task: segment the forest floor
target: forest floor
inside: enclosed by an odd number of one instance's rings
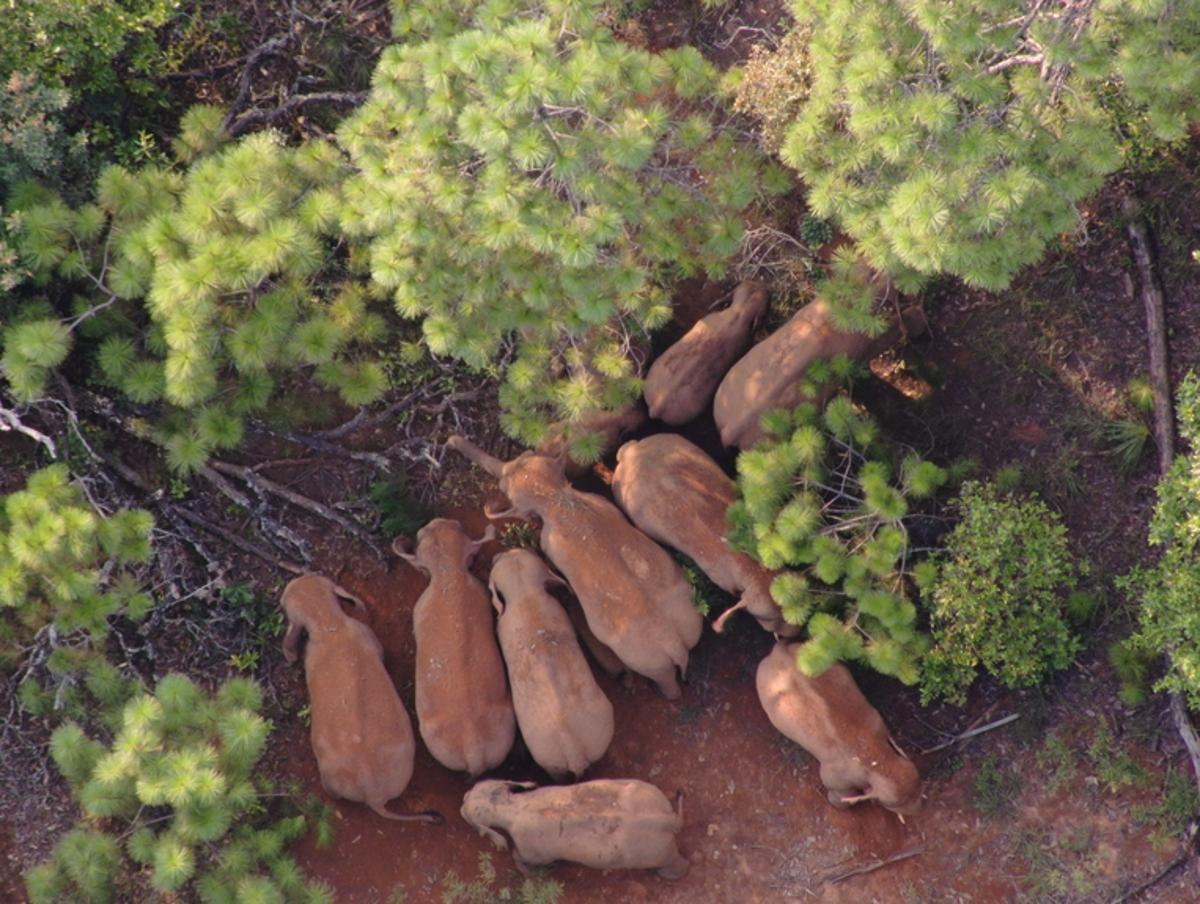
[[[965,707],[920,706],[915,691],[865,673],[860,683],[925,776],[925,808],[905,824],[872,804],[839,811],[825,801],[813,760],[773,730],[756,700],[753,670],[772,640],[743,616],[721,637],[707,630],[693,657],[682,700],[668,703],[647,683],[624,684],[597,672],[616,712],[617,735],[592,777],[635,777],[686,795],[680,847],[693,864],[687,877],[673,884],[647,873],[600,873],[563,865],[539,875],[563,883],[562,902],[897,902],[1113,902],[1181,857],[1191,804],[1188,765],[1160,696],[1134,708],[1119,702],[1106,646],[1129,631],[1131,607],[1112,582],[1151,554],[1145,542],[1156,477],[1152,448],[1125,473],[1111,450],[1111,424],[1138,416],[1125,401],[1125,383],[1148,370],[1144,320],[1118,209],[1123,184],[1114,183],[1086,213],[1086,236],[1066,242],[1004,293],[975,292],[947,282],[927,292],[930,333],[872,364],[874,375],[858,395],[895,435],[939,462],[967,455],[985,476],[1003,469],[1008,480],[1041,494],[1064,517],[1074,550],[1090,562],[1089,586],[1103,598],[1076,663],[1038,692],[1009,692],[981,680]],[[334,801],[336,841],[325,850],[303,841],[299,860],[348,904],[515,900],[522,881],[507,852],[495,851],[457,816],[468,779],[443,769],[419,746],[414,780],[397,808],[443,812],[445,826],[388,823],[358,805]],[[149,678],[180,668],[213,684],[236,672],[231,656],[267,686],[268,713],[276,728],[266,767],[277,778],[323,798],[301,713],[306,702],[301,672],[285,665],[267,615],[288,575],[240,552],[228,552],[225,578],[252,586],[257,608],[249,614],[212,592],[180,603],[150,629],[152,657],[134,664]],[[431,452],[455,429],[504,455],[510,453],[477,386],[442,378],[418,409],[354,437],[353,450],[394,450],[419,434],[422,452],[409,459],[409,480],[437,490],[436,507],[480,533],[482,503],[497,490],[463,461]],[[1200,277],[1190,251],[1200,247],[1200,152],[1194,147],[1138,181],[1158,246],[1175,380],[1200,360]],[[288,524],[311,548],[311,565],[362,597],[405,706],[413,708],[412,608],[425,579],[393,556],[377,554],[303,512],[288,510]],[[0,754],[0,901],[23,901],[19,873],[38,862],[77,813],[60,778],[43,762],[47,725],[13,715],[22,742],[5,735]],[[237,459],[322,502],[368,518],[367,490],[378,475],[360,460],[297,451],[269,435],[252,440]],[[780,6],[766,1],[698,22],[680,3],[652,6],[641,18],[653,44],[696,34],[722,63],[743,57],[756,29],[771,27]],[[263,523],[198,482],[168,492],[237,535],[254,538]],[[1132,902],[1193,902],[1200,899],[1200,869],[1192,856]],[[675,322],[659,344],[681,333],[729,288],[691,282],[679,287]],[[18,487],[35,463],[27,442],[0,434],[0,494]],[[729,467],[707,417],[684,431]],[[967,730],[1014,713],[1019,718],[1006,726],[926,754]],[[505,778],[542,777],[519,751],[497,774]],[[492,543],[474,566],[481,577],[500,543]],[[858,875],[845,875],[902,854],[911,856]],[[772,304],[789,311],[798,300],[781,295]],[[604,491],[603,466],[588,487]]]

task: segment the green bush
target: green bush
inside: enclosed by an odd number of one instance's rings
[[[1104,104],[1116,91],[1129,107],[1122,118],[1144,122],[1156,142],[1179,140],[1200,112],[1200,5],[1156,0],[1031,4],[1021,0],[792,0],[797,29],[809,33],[808,64],[813,80],[783,144],[782,158],[803,176],[813,213],[836,220],[871,266],[894,277],[902,289],[914,287],[923,276],[947,272],[981,287],[1004,288],[1017,270],[1039,259],[1047,243],[1076,225],[1076,206],[1122,165],[1128,150],[1118,122]]]
[[[788,623],[804,627],[807,637],[797,654],[800,669],[815,676],[838,660],[857,660],[910,684],[918,681],[918,663],[928,643],[917,627],[917,610],[911,598],[915,583],[923,581],[928,568],[913,561],[906,522],[911,502],[930,498],[948,479],[948,472],[911,454],[893,464],[894,453],[881,441],[878,425],[843,395],[832,400],[821,414],[811,405],[802,405],[794,412],[771,411],[762,421],[773,437],[737,457],[739,499],[729,510],[731,542],[771,569],[787,569],[772,584],[771,592]],[[850,366],[844,361],[819,365],[809,378],[819,384]]]
[[[1001,493],[994,485],[966,482],[957,501],[959,521],[948,537],[936,571],[923,594],[928,609],[933,643],[922,664],[921,684],[924,701],[939,697],[961,704],[981,667],[1009,687],[1027,687],[1039,685],[1052,671],[1069,665],[1078,649],[1078,641],[1072,636],[1065,612],[1066,600],[1084,569],[1071,556],[1061,518],[1038,499]]]
[[[205,904],[249,904],[253,902],[332,902],[330,890],[307,879],[285,848],[304,833],[307,821],[300,815],[273,820],[266,816],[262,788],[254,773],[272,726],[261,717],[261,689],[251,681],[234,678],[211,696],[179,674],[164,677],[153,692],[140,694],[125,704],[111,745],[92,739],[76,723],[63,724],[51,737],[51,756],[78,799],[91,826],[105,826],[107,831],[82,825],[59,842],[50,859],[25,875],[31,904],[56,904],[65,900],[104,904],[116,900],[118,887],[126,900],[176,900],[197,898]]]
[[[78,486],[71,484],[66,466],[54,465],[30,475],[25,488],[0,500],[0,656],[9,659],[18,657],[23,646],[40,627],[52,623],[61,633],[84,632],[93,644],[103,639],[108,630],[108,618],[119,613],[137,620],[146,614],[152,604],[127,566],[149,559],[152,518],[142,510],[122,510],[105,517],[94,509]]]
[[[82,149],[81,136],[68,136],[61,123],[61,115],[70,102],[70,94],[65,89],[49,87],[39,82],[36,77],[15,72],[8,76],[0,91],[0,200],[7,196],[9,189],[20,181],[34,177],[58,181],[59,171],[67,161],[77,159]]]
[[[1200,422],[1200,377],[1191,371],[1178,387],[1176,409],[1180,436],[1187,447],[1158,484],[1157,502],[1150,526],[1149,543],[1162,551],[1154,566],[1138,568],[1119,582],[1120,588],[1141,599],[1138,628],[1128,643],[1145,656],[1167,655],[1168,668],[1154,688],[1184,694],[1192,709],[1200,709],[1200,594]]]
[[[401,42],[385,50],[375,71],[370,100],[337,131],[359,173],[346,184],[341,226],[353,239],[369,241],[371,278],[405,318],[423,318],[423,336],[433,353],[456,356],[475,368],[487,366],[515,340],[502,397],[504,429],[524,443],[536,444],[552,421],[625,402],[640,385],[625,349],[630,339],[665,323],[671,314],[667,278],[705,270],[718,278],[741,242],[743,212],[761,187],[784,190],[791,181],[730,132],[716,127],[716,71],[690,46],[655,55],[621,42],[603,24],[600,0],[502,0],[454,3],[425,0],[394,4],[394,29]]]

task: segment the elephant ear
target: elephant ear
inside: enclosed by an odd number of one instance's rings
[[[394,539],[392,545],[392,550],[397,556],[428,577],[430,573],[429,569],[421,562],[416,554],[412,551],[414,544],[412,539],[401,535]]]
[[[474,558],[482,547],[495,538],[496,534],[494,525],[488,524],[483,533],[478,539],[470,541],[466,548],[466,556],[468,563]]]
[[[506,850],[508,846],[507,841],[502,834],[487,826],[477,824],[476,827],[482,835],[490,839],[498,850]]]

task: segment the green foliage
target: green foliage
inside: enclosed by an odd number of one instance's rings
[[[1177,141],[1200,112],[1200,7],[1157,0],[1039,5],[1031,11],[1025,0],[915,0],[903,4],[881,0],[792,0],[797,29],[810,33],[807,53],[812,82],[782,145],[782,158],[802,175],[814,214],[836,220],[872,267],[892,275],[903,290],[927,275],[949,272],[978,287],[1003,288],[1018,269],[1039,259],[1047,242],[1074,227],[1077,205],[1123,164],[1127,146],[1104,101],[1114,91],[1121,95],[1158,142]]]
[[[1135,805],[1130,812],[1136,822],[1155,826],[1150,840],[1163,846],[1184,834],[1200,809],[1200,800],[1194,782],[1186,770],[1180,770],[1172,767],[1166,772],[1161,790],[1153,803]]]
[[[440,895],[439,900],[443,904],[490,904],[501,901],[517,904],[557,904],[563,893],[563,885],[552,879],[525,878],[518,888],[496,887],[498,875],[489,853],[479,853],[477,875],[474,880],[464,881],[452,872],[448,872],[439,884]],[[393,891],[393,899],[402,902],[408,899],[402,895],[402,890]]]
[[[239,444],[244,416],[269,404],[279,383],[303,376],[354,405],[368,404],[388,389],[382,366],[363,353],[383,332],[361,288],[341,281],[346,263],[328,238],[337,218],[339,184],[346,171],[339,153],[329,144],[314,140],[298,148],[286,147],[270,132],[220,146],[221,110],[196,106],[184,118],[176,150],[192,164],[183,171],[150,166],[135,173],[113,165],[100,174],[96,204],[72,209],[53,196],[42,196],[21,211],[18,247],[22,258],[41,280],[54,276],[78,282],[77,303],[69,318],[33,320],[9,328],[4,335],[3,371],[15,396],[26,400],[40,395],[48,372],[66,358],[74,331],[95,317],[100,323],[96,362],[100,378],[139,405],[163,402],[160,436],[171,465],[179,471],[195,470],[215,451]]]
[[[733,604],[736,600],[715,584],[696,564],[692,559],[674,550],[672,554],[681,567],[693,591],[693,604],[701,615],[707,616],[714,612],[719,612]]]
[[[1105,453],[1113,459],[1121,475],[1128,477],[1135,472],[1145,456],[1150,439],[1150,428],[1143,420],[1135,418],[1123,418],[1105,422],[1099,428],[1099,437]]]
[[[1015,802],[1021,791],[1022,783],[1020,775],[1011,766],[1004,764],[996,754],[988,754],[979,767],[972,788],[971,798],[974,805],[983,815],[991,817],[1007,816],[1013,811]]]
[[[1152,381],[1148,375],[1140,374],[1128,380],[1125,389],[1126,395],[1135,409],[1144,413],[1152,413],[1154,409],[1154,393]]]
[[[9,188],[21,181],[36,176],[42,178],[57,178],[58,170],[71,158],[76,158],[81,148],[79,138],[67,136],[59,117],[70,102],[68,91],[43,85],[33,76],[12,72],[0,89],[0,200],[6,196]]]
[[[1200,377],[1190,371],[1177,389],[1176,411],[1180,436],[1188,449],[1177,457],[1168,473],[1159,481],[1156,506],[1150,525],[1150,544],[1161,549],[1160,559],[1152,566],[1139,568],[1117,582],[1120,588],[1141,599],[1138,629],[1129,640],[1131,647],[1147,656],[1167,655],[1168,668],[1154,688],[1184,694],[1190,707],[1200,710],[1200,610],[1195,601],[1200,598],[1200,442]]]
[[[141,590],[128,567],[149,559],[152,518],[142,510],[122,510],[105,517],[92,508],[79,487],[71,483],[65,465],[53,465],[30,475],[25,488],[0,499],[0,653],[13,654],[42,626],[52,623],[60,632],[84,632],[93,644],[102,640],[108,631],[108,618],[119,613],[136,620],[147,614],[152,601]]]
[[[1042,748],[1036,753],[1036,762],[1039,768],[1050,770],[1050,775],[1046,784],[1047,791],[1052,794],[1065,790],[1069,787],[1076,774],[1076,758],[1073,750],[1061,736],[1055,733],[1047,736]]]
[[[166,22],[179,6],[179,0],[23,0],[8,9],[5,19],[5,39],[0,44],[0,78],[17,71],[34,73],[48,83],[58,85],[71,83],[95,89],[112,88],[121,79],[116,63],[123,50],[141,36],[152,36],[153,30]]]
[[[1131,757],[1128,752],[1118,745],[1106,721],[1101,721],[1087,752],[1100,785],[1110,793],[1116,793],[1129,786],[1143,786],[1149,782],[1149,773]]]
[[[254,774],[271,727],[261,716],[261,688],[246,679],[232,679],[211,696],[180,674],[163,677],[153,693],[140,693],[120,709],[120,724],[110,745],[93,740],[73,722],[59,727],[51,738],[51,756],[70,785],[88,819],[112,828],[112,832],[80,827],[61,840],[49,860],[26,875],[31,904],[50,904],[69,899],[98,904],[114,900],[114,888],[148,882],[137,899],[174,895],[190,888],[203,902],[303,902],[332,900],[327,890],[308,881],[284,848],[306,831],[304,816],[269,819]]]
[[[1064,601],[1084,569],[1072,559],[1060,517],[1035,498],[1023,498],[1002,493],[993,485],[971,481],[964,484],[957,503],[960,520],[946,540],[946,548],[924,596],[929,611],[933,645],[924,660],[921,679],[923,700],[941,697],[962,704],[980,666],[1008,687],[1036,687],[1054,670],[1068,666],[1079,648],[1065,617]]]
[[[512,0],[452,4],[425,0],[394,4],[394,29],[401,42],[385,50],[375,71],[371,98],[337,132],[358,171],[345,187],[340,226],[351,238],[370,242],[370,269],[375,291],[391,297],[401,317],[421,318],[424,340],[435,354],[453,356],[476,368],[491,363],[512,337],[517,342],[501,395],[504,430],[527,444],[537,444],[550,422],[620,405],[640,386],[623,348],[628,337],[662,325],[670,316],[667,277],[704,270],[718,277],[741,242],[741,212],[752,201],[767,165],[750,147],[714,127],[716,72],[694,48],[684,47],[655,55],[619,41],[602,23],[600,0]]]
[[[1150,683],[1150,671],[1156,656],[1148,653],[1131,642],[1130,637],[1110,645],[1108,649],[1108,659],[1119,681],[1119,696],[1122,702],[1129,706],[1138,706],[1145,702]]]
[[[371,486],[368,496],[371,503],[378,509],[380,517],[380,529],[388,540],[400,535],[413,536],[434,516],[433,510],[415,495],[404,476],[399,476],[389,480],[377,482]]]
[[[913,586],[923,580],[924,567],[910,560],[906,518],[912,504],[932,497],[948,478],[944,470],[911,454],[893,466],[891,451],[880,441],[878,425],[844,396],[838,396],[820,414],[813,405],[803,405],[793,412],[774,411],[762,419],[773,438],[741,454],[737,460],[739,500],[729,510],[731,542],[772,569],[787,569],[772,583],[772,594],[789,623],[804,627],[808,637],[798,653],[798,665],[806,674],[817,675],[838,660],[857,660],[910,684],[918,679],[918,662],[928,643],[916,627],[917,612],[911,598]],[[809,379],[821,384],[832,375],[820,367]]]

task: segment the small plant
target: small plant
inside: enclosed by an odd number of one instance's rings
[[[989,754],[981,763],[972,787],[972,804],[985,816],[994,817],[1005,816],[1013,811],[1015,799],[1020,795],[1022,784],[1021,779],[1016,771],[1001,764],[1000,759],[994,754]]]
[[[1155,657],[1143,650],[1127,638],[1109,645],[1107,658],[1119,681],[1119,696],[1122,702],[1128,706],[1138,706],[1146,701],[1150,682],[1150,670]]]
[[[693,590],[693,604],[701,615],[708,616],[714,611],[719,612],[733,604],[733,598],[713,582],[690,558],[679,552],[674,552],[673,556],[682,568],[685,576]]]
[[[771,438],[737,457],[739,500],[729,509],[730,542],[771,569],[789,569],[776,578],[770,590],[788,622],[803,627],[808,637],[798,650],[798,666],[807,674],[816,676],[838,660],[855,660],[910,684],[918,681],[918,662],[928,643],[917,627],[917,610],[911,598],[913,587],[929,577],[929,569],[911,554],[906,519],[913,505],[929,499],[949,480],[947,472],[913,454],[901,455],[882,441],[878,424],[844,395],[832,399],[822,413],[809,403],[792,412],[770,411],[762,421]],[[814,388],[842,376],[846,361],[815,366],[807,375]]]
[[[1036,761],[1039,768],[1049,770],[1050,774],[1046,787],[1048,792],[1053,794],[1066,789],[1076,775],[1076,763],[1074,751],[1059,734],[1055,733],[1048,736],[1036,755]]]
[[[1038,686],[1052,671],[1069,666],[1078,648],[1065,616],[1065,599],[1085,569],[1071,557],[1061,518],[1038,499],[1004,494],[992,484],[964,483],[957,505],[961,519],[949,535],[934,578],[929,581],[924,597],[929,611],[933,645],[923,662],[922,698],[927,701],[938,696],[962,704],[979,668],[985,669],[1008,687]]]
[[[380,529],[387,538],[391,539],[401,535],[414,536],[433,516],[433,510],[416,496],[410,488],[406,477],[400,476],[387,480],[374,483],[369,490],[368,499],[379,511]]]
[[[474,880],[464,881],[451,871],[446,874],[440,884],[440,901],[444,904],[493,904],[497,902],[510,902],[514,904],[557,904],[563,892],[563,886],[555,880],[526,878],[516,890],[508,887],[496,888],[497,873],[490,854],[485,852],[479,854],[477,875]]]
[[[1125,750],[1118,746],[1107,723],[1102,721],[1087,751],[1100,785],[1110,793],[1115,793],[1129,786],[1143,786],[1149,781],[1149,774]]]
[[[1151,840],[1157,847],[1166,847],[1187,831],[1189,825],[1200,811],[1200,797],[1192,780],[1186,772],[1172,767],[1167,770],[1163,780],[1162,788],[1154,803],[1135,805],[1131,812],[1136,823],[1153,825]]]
[[[1120,474],[1127,477],[1133,474],[1144,459],[1151,435],[1150,429],[1142,420],[1134,418],[1123,418],[1115,420],[1107,421],[1099,427],[1098,434],[1104,453],[1112,458]]]
[[[814,216],[810,214],[804,217],[800,224],[799,235],[802,241],[811,249],[819,248],[832,240],[834,233],[833,227],[829,221]]]
[[[1127,383],[1125,389],[1126,395],[1130,402],[1136,410],[1148,414],[1154,412],[1155,400],[1152,382],[1148,375],[1140,374],[1130,379]]]
[[[120,708],[120,723],[110,746],[92,739],[73,721],[58,728],[51,738],[51,756],[75,794],[88,820],[58,843],[50,859],[25,875],[31,904],[54,904],[66,900],[105,904],[114,900],[119,887],[127,900],[176,899],[187,892],[207,902],[269,902],[314,904],[333,901],[329,890],[308,880],[284,848],[304,833],[307,823],[303,815],[271,820],[254,773],[272,726],[258,714],[262,704],[260,687],[244,678],[231,680],[210,696],[180,674],[164,677],[152,693],[141,693]]]
[[[499,542],[508,549],[526,549],[536,551],[540,549],[540,543],[538,531],[532,523],[522,520],[510,522],[504,525],[499,532]]]

